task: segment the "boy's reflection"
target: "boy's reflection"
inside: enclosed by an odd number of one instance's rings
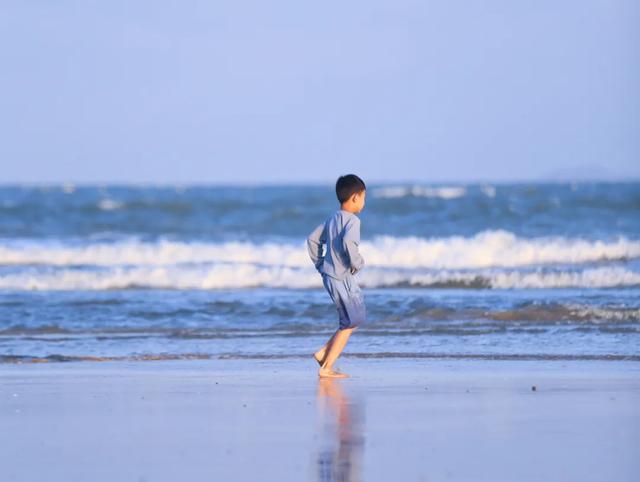
[[[363,433],[364,425],[364,409],[362,403],[356,403],[349,398],[344,391],[340,379],[320,378],[317,393],[317,403],[320,422],[320,448],[318,456],[318,481],[345,481],[353,482],[361,480],[361,464],[364,441]]]

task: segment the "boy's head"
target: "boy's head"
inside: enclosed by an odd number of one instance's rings
[[[366,187],[364,181],[359,177],[353,174],[347,174],[349,175],[340,176],[336,183],[336,194],[341,206],[341,208],[350,212],[358,213],[364,208],[366,193]]]

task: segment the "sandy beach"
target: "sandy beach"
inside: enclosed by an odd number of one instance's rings
[[[337,366],[353,376],[346,380],[319,381],[311,360],[214,360],[8,364],[0,366],[0,464],[5,481],[255,481],[347,480],[352,481],[636,481],[640,470],[640,366],[637,362],[581,361],[381,360],[346,358]]]

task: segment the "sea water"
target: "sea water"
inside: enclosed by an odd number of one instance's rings
[[[338,207],[332,185],[297,186],[80,186],[68,185],[0,186],[0,362],[24,362],[98,359],[233,358],[308,357],[338,328],[337,314],[306,252],[306,236]],[[364,357],[466,357],[532,359],[640,359],[640,182],[561,182],[557,183],[471,184],[405,184],[368,186],[366,207],[362,214],[361,251],[367,266],[356,276],[364,291],[368,321],[349,341],[345,354]]]

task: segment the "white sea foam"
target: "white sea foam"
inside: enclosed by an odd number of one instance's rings
[[[483,193],[488,197],[492,197],[491,198],[495,197],[496,193],[496,188],[490,185],[482,185],[480,188]]]
[[[271,288],[321,288],[321,279],[312,268],[271,267],[243,263],[202,266],[156,266],[116,267],[99,270],[81,270],[62,268],[40,272],[32,269],[27,272],[0,275],[0,289],[21,290],[107,290],[133,288],[170,289],[193,289],[198,290],[266,287]],[[571,272],[545,272],[541,271],[525,272],[514,270],[479,270],[474,272],[454,270],[439,270],[427,272],[409,272],[405,270],[388,270],[377,268],[364,269],[358,279],[365,288],[380,288],[398,286],[449,286],[503,289],[636,287],[640,286],[640,274],[621,267],[600,267]]]
[[[98,242],[82,246],[71,246],[60,243],[36,243],[28,242],[10,246],[0,246],[0,264],[46,264],[58,266],[65,265],[89,265],[106,266],[129,265],[171,265],[189,263],[206,263],[213,262],[236,263],[257,263],[295,267],[306,267],[310,262],[304,244],[232,242],[214,243],[161,241],[154,243],[142,242],[133,240],[113,243]]]
[[[412,186],[392,186],[375,188],[372,193],[374,197],[385,198],[396,198],[412,196],[417,197],[427,197],[447,199],[452,199],[464,196],[467,188],[458,186],[429,187],[425,186],[414,185]]]
[[[575,264],[640,257],[640,241],[622,237],[609,241],[559,237],[523,238],[503,230],[488,230],[471,237],[456,236],[439,238],[430,238],[381,236],[361,243],[361,251],[368,267],[397,268],[467,269],[501,267],[522,267],[549,264]],[[58,266],[73,265],[119,266],[124,265],[160,266],[190,263],[245,263],[279,267],[300,268],[308,267],[310,263],[304,242],[294,243],[276,243],[226,242],[218,243],[162,241],[148,242],[131,240],[112,243],[99,242],[77,246],[58,242],[0,241],[0,265],[18,265],[41,264]]]
[[[110,199],[106,198],[99,201],[98,206],[101,210],[103,210],[107,211],[119,209],[123,207],[124,205],[123,203]]]
[[[634,272],[621,267],[603,267],[588,269],[577,272],[528,273],[514,272],[500,272],[491,277],[491,287],[508,289],[515,288],[568,288],[572,287],[581,288],[606,288],[632,286],[640,286],[640,273]]]
[[[640,257],[640,241],[619,237],[614,241],[588,240],[577,238],[551,237],[537,238],[522,238],[503,230],[488,230],[471,237],[454,236],[443,238],[396,238],[388,236],[378,237],[371,244],[363,243],[362,251],[369,263],[375,266],[397,267],[464,268],[509,267],[563,263],[575,264],[605,260]]]
[[[608,323],[613,322],[640,321],[640,309],[632,308],[623,305],[617,307],[613,306],[601,307],[577,304],[571,304],[571,303],[564,306],[570,310],[573,317],[589,318],[592,321],[601,320]]]
[[[123,289],[135,287],[161,289],[207,289],[263,287],[302,288],[312,287],[319,284],[317,273],[313,269],[300,270],[284,267],[267,267],[241,263],[239,264],[223,264],[205,267],[156,266],[116,267],[103,270],[82,270],[64,269],[39,273],[35,272],[10,274],[0,277],[0,289],[31,290],[98,290]]]
[[[410,273],[398,271],[381,271],[371,270],[367,273],[363,273],[361,278],[364,284],[371,287],[386,287],[402,285],[413,286],[458,286],[481,287],[496,289],[574,288],[602,288],[640,286],[640,274],[620,267],[601,267],[575,271],[546,272],[539,270],[528,272],[517,270],[506,270],[486,269],[470,271],[448,270],[439,270],[422,273]]]
[[[73,194],[76,190],[76,188],[74,184],[72,183],[64,183],[62,186],[62,191],[66,193],[67,194]]]

